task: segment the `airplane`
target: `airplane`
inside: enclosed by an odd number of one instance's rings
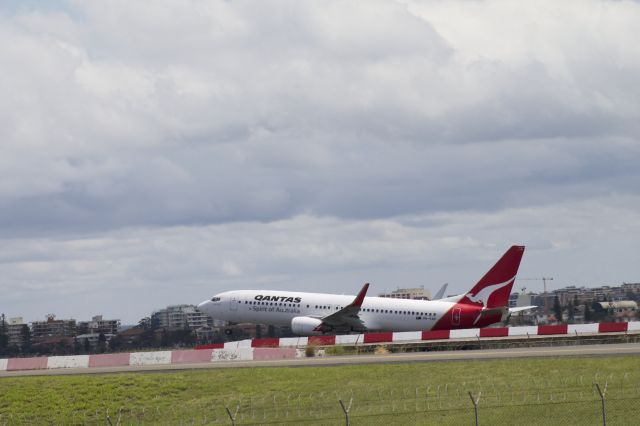
[[[525,247],[515,245],[508,249],[496,264],[466,293],[437,300],[420,300],[366,297],[369,283],[365,284],[356,296],[290,291],[250,290],[237,290],[220,293],[198,305],[198,309],[216,319],[239,323],[255,323],[290,327],[293,333],[299,335],[318,335],[343,332],[445,330],[484,327],[505,320],[513,313],[535,308],[535,306],[508,308],[508,300]]]
[[[439,290],[436,294],[431,300],[438,300],[442,299],[446,290],[448,286],[448,283],[445,283]]]

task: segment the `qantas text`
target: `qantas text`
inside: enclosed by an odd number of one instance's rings
[[[274,296],[265,295],[256,295],[253,299],[260,301],[271,301],[278,302],[297,303],[301,303],[301,298],[299,297]]]

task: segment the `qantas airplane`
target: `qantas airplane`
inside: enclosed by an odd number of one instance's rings
[[[220,293],[198,305],[198,309],[214,318],[239,323],[247,322],[291,327],[293,333],[300,335],[317,335],[329,333],[360,331],[398,331],[443,330],[484,327],[504,320],[512,313],[535,308],[535,306],[508,308],[508,300],[524,250],[524,246],[512,246],[470,291],[460,295],[431,301],[373,297],[366,297],[369,284],[365,284],[356,296],[316,293],[258,290],[239,290]]]

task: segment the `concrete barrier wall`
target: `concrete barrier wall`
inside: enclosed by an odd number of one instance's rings
[[[538,327],[536,326],[524,326],[522,327],[510,327],[509,330],[509,336],[524,336],[528,335],[533,336],[537,335],[538,331]]]
[[[252,360],[253,356],[254,348],[248,347],[250,348],[244,347],[243,348],[231,349],[213,349],[211,359],[212,362],[227,361],[243,361]]]
[[[31,358],[14,358],[8,359],[7,367],[7,371],[22,370],[47,369],[47,365],[48,357],[33,357]]]
[[[498,327],[494,328],[483,328],[479,329],[480,334],[480,338],[491,337],[507,337],[509,332],[508,328],[506,327]]]
[[[418,331],[414,331],[416,332],[397,332],[393,333],[393,342],[418,341],[422,340],[422,332]]]
[[[245,339],[245,340],[233,342],[225,342],[224,345],[224,349],[228,349],[247,348],[251,348],[252,346],[252,340],[248,339]]]
[[[636,333],[640,331],[640,321],[624,323],[614,323],[532,326],[501,328],[496,328],[385,333],[370,333],[353,335],[296,337],[292,338],[264,339],[256,341],[248,340],[224,343],[224,348],[216,349],[185,350],[65,356],[21,358],[0,359],[0,371],[31,370],[35,369],[104,367],[132,365],[151,365],[229,361],[230,360],[261,360],[290,358],[304,356],[304,346],[309,345],[358,345],[368,343],[377,343],[459,339],[476,339],[479,334],[481,338],[490,337],[502,337],[507,334],[511,337],[546,335],[589,334],[597,333],[630,332]],[[278,342],[279,348],[267,347]],[[218,344],[212,346],[222,346]]]
[[[89,364],[89,355],[73,355],[71,356],[56,356],[48,357],[47,367],[48,369],[67,368],[88,368]]]
[[[89,367],[108,367],[125,366],[129,365],[130,359],[130,353],[115,353],[113,354],[98,354],[89,356]]]
[[[276,348],[280,346],[280,339],[278,338],[262,338],[260,339],[253,339],[251,342],[251,346],[255,348],[262,347],[274,347]]]
[[[384,332],[382,333],[364,333],[363,338],[364,343],[391,343],[393,340],[393,332]]]
[[[640,329],[640,322],[638,321],[634,321],[636,322],[631,322],[627,323],[627,331],[639,331]]]
[[[624,332],[628,331],[627,330],[628,324],[624,322],[620,322],[622,323],[600,323],[598,327],[598,332],[601,333]]]
[[[131,353],[129,365],[150,365],[171,364],[171,351],[156,351],[154,352],[145,352]]]
[[[224,348],[224,343],[213,343],[215,344],[210,344],[196,345],[195,348],[196,350],[203,349],[220,349]]]
[[[538,335],[562,335],[567,334],[568,328],[567,324],[559,324],[555,325],[544,325],[538,326]]]
[[[450,330],[437,330],[433,331],[423,331],[422,334],[422,340],[438,340],[449,339],[450,334]]]
[[[306,346],[308,342],[308,337],[291,337],[289,338],[280,338],[280,347],[289,347]]]
[[[451,330],[449,339],[470,338],[477,338],[480,334],[480,333],[479,329],[475,328],[471,329],[467,329]]]
[[[287,359],[291,359],[296,357],[296,348],[254,348],[253,355],[253,360],[264,360]]]
[[[201,349],[197,350],[177,350],[171,352],[171,364],[190,363],[200,363],[211,362],[213,349]]]
[[[574,334],[598,333],[598,324],[569,324],[567,330],[567,334]]]
[[[355,334],[353,335],[340,335],[336,336],[335,340],[335,344],[339,345],[342,344],[361,344],[364,342],[363,335],[361,334]]]
[[[336,336],[328,335],[319,335],[315,336],[309,336],[308,339],[308,345],[322,346],[327,345],[335,345],[336,343]]]

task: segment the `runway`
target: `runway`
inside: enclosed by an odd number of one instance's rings
[[[190,364],[177,364],[83,368],[12,371],[0,371],[0,377],[93,374],[132,372],[164,372],[186,370],[226,368],[277,367],[331,366],[388,363],[399,363],[461,361],[496,359],[538,358],[551,357],[582,357],[628,355],[640,355],[640,344],[636,343],[629,344],[579,345],[573,346],[517,348],[482,350],[398,353],[331,356],[263,361],[231,361]]]

